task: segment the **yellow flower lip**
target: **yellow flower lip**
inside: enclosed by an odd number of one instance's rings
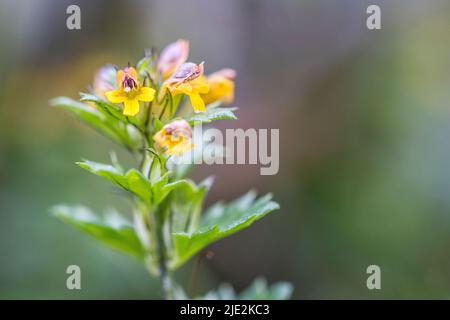
[[[201,95],[201,97],[207,105],[208,104],[218,101],[221,101],[226,104],[232,103],[234,99],[234,80],[236,76],[236,72],[232,69],[226,68],[217,71],[209,75],[206,80],[210,88],[209,92]]]
[[[182,119],[180,120],[176,120],[166,125],[159,131],[153,136],[153,138],[157,145],[164,149],[164,152],[168,155],[179,155],[193,148],[192,139],[192,128],[186,120]]]
[[[128,67],[122,70],[118,70],[116,74],[116,78],[118,89],[106,92],[105,95],[108,100],[113,103],[123,103],[124,107],[123,114],[126,116],[135,116],[139,111],[140,108],[139,101],[148,102],[153,100],[155,95],[155,91],[153,88],[140,86],[136,70],[132,67]]]

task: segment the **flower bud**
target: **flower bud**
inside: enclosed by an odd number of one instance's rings
[[[195,79],[204,74],[204,62],[202,62],[198,65],[194,63],[190,62],[186,62],[188,63],[183,63],[176,71],[171,78],[169,82],[172,83],[178,83],[190,81]]]
[[[182,119],[183,120],[177,120],[165,125],[164,127],[153,136],[154,141],[162,148],[167,155],[179,155],[188,150],[192,149],[193,146],[192,141],[192,130],[190,125],[186,120]]]
[[[105,97],[105,92],[110,91],[116,89],[115,77],[116,73],[115,67],[112,65],[105,65],[96,72],[94,77],[93,88],[95,94],[101,97]]]
[[[188,59],[189,51],[189,41],[181,39],[170,44],[163,49],[158,60],[157,65],[159,71],[162,75],[163,79],[167,79]]]

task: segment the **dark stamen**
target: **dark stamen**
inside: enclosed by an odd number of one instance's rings
[[[122,87],[127,88],[128,88],[132,89],[137,88],[137,84],[135,80],[127,75],[124,78],[123,82],[122,80]]]

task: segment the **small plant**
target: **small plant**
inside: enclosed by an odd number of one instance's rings
[[[160,278],[165,299],[187,298],[184,290],[173,281],[171,274],[207,245],[247,227],[270,212],[280,207],[267,195],[257,198],[253,191],[227,204],[219,202],[202,213],[204,199],[212,183],[211,177],[198,184],[186,177],[193,165],[174,161],[186,153],[194,154],[198,142],[193,139],[193,127],[218,120],[235,119],[235,108],[223,107],[233,102],[235,71],[227,68],[205,77],[203,62],[199,64],[188,62],[189,43],[185,40],[179,40],[165,48],[158,57],[156,51],[150,51],[133,67],[129,65],[121,70],[108,64],[96,73],[91,93],[80,93],[80,102],[66,97],[59,97],[51,100],[51,105],[68,111],[92,127],[128,150],[135,159],[138,167],[125,170],[119,162],[115,153],[111,153],[111,165],[84,160],[77,163],[80,167],[111,182],[125,191],[124,193],[131,201],[132,223],[116,212],[108,212],[102,219],[83,206],[58,205],[52,208],[53,215],[89,234],[101,242],[141,261],[152,275]],[[258,279],[241,297],[289,298],[291,286],[282,282],[267,288],[264,280]],[[239,298],[228,285],[222,285],[217,292],[210,292],[203,298]]]

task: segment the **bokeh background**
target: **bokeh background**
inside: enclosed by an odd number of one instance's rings
[[[206,61],[207,74],[225,66],[238,70],[236,99],[239,121],[220,122],[219,128],[280,128],[280,172],[274,176],[259,176],[259,166],[207,166],[196,168],[196,180],[214,173],[217,182],[208,198],[208,205],[220,199],[231,200],[253,187],[262,192],[272,191],[282,208],[248,229],[210,246],[214,258],[201,260],[193,291],[199,295],[228,281],[239,291],[249,285],[256,276],[264,276],[271,282],[287,280],[295,286],[293,299],[389,298],[450,298],[450,40],[450,3],[446,1],[255,0],[251,1],[229,0],[87,1],[65,0],[2,0],[0,7],[0,299],[159,298],[159,284],[136,262],[99,244],[50,216],[47,209],[57,202],[82,203],[99,210],[111,206],[127,210],[108,183],[81,170],[73,163],[84,157],[98,161],[107,161],[111,143],[63,112],[47,106],[53,96],[66,95],[74,98],[92,82],[94,71],[106,62],[124,66],[141,58],[144,48],[163,46],[179,38],[191,40],[191,61]],[[77,3],[82,9],[82,31],[69,31],[66,27],[66,7]],[[366,28],[366,9],[369,4],[379,4],[382,11],[382,30],[370,31]],[[82,291],[66,290],[66,266],[78,264],[82,271]],[[372,264],[380,265],[382,273],[382,290],[369,291],[366,287],[366,267]],[[193,266],[192,261],[176,274],[178,281],[185,286],[191,281]]]

